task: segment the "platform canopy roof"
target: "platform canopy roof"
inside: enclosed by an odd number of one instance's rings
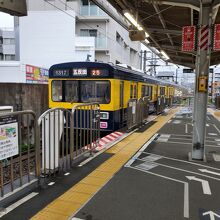
[[[124,15],[125,12],[128,12],[134,16],[139,24],[143,27],[146,32],[150,35],[148,39],[149,41],[149,46],[154,47],[159,51],[165,51],[169,57],[171,62],[193,68],[195,67],[196,52],[181,52],[182,40],[182,30],[183,26],[198,25],[199,21],[200,1],[203,1],[204,4],[212,4],[213,8],[213,15],[212,13],[213,24],[220,23],[220,14],[219,10],[220,0],[108,0],[120,14]],[[220,52],[212,52],[210,65],[215,65],[220,63]]]

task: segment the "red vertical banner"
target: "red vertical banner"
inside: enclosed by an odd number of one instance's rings
[[[183,26],[182,33],[182,51],[194,51],[195,47],[195,30],[196,30],[195,26],[185,26],[184,28]]]
[[[215,24],[214,33],[214,41],[213,50],[217,51],[220,50],[220,24]]]

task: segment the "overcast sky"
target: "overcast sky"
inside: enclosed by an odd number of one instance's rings
[[[0,13],[0,28],[3,27],[14,27],[14,17],[9,15],[10,14],[8,14],[1,12]]]

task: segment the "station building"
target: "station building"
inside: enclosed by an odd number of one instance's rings
[[[15,60],[15,35],[14,30],[13,30],[10,28],[0,28],[0,61],[10,61]]]

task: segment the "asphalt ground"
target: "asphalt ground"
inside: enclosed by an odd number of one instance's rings
[[[142,147],[108,183],[82,208],[76,213],[75,217],[79,219],[88,220],[166,220],[179,220],[183,219],[202,220],[215,220],[220,219],[220,163],[218,160],[220,153],[220,122],[215,119],[212,115],[207,114],[206,137],[206,154],[207,162],[193,161],[188,161],[188,154],[191,150],[192,144],[192,130],[193,130],[191,114],[186,111],[182,111],[166,123],[153,138]]]

